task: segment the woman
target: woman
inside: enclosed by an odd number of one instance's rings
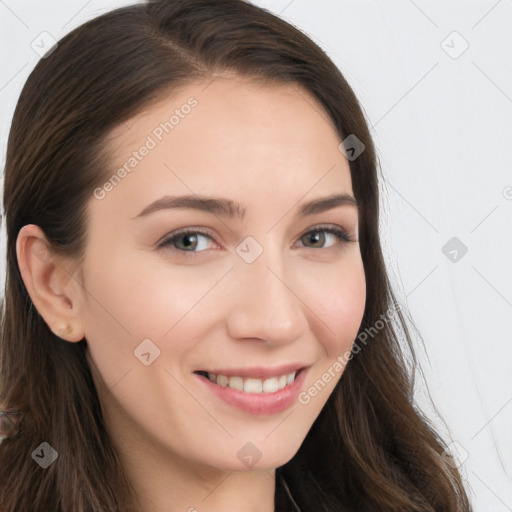
[[[414,404],[412,372],[400,347],[400,334],[410,346],[410,335],[387,276],[378,235],[378,182],[374,147],[358,101],[342,75],[325,53],[300,31],[266,11],[241,0],[162,0],[118,9],[90,21],[68,34],[40,61],[26,83],[16,108],[8,144],[3,201],[7,228],[7,277],[2,326],[0,401],[13,429],[0,447],[0,496],[4,511],[218,511],[471,511],[459,472],[446,456],[446,446]]]

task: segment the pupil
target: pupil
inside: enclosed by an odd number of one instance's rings
[[[314,233],[309,235],[314,244],[315,243],[315,238],[317,243],[319,242],[317,241],[323,241],[323,238],[326,236],[322,233],[320,232],[316,232]]]
[[[182,240],[187,240],[194,239],[195,237],[195,235],[191,234],[187,234],[182,237]],[[189,248],[195,245],[193,240],[192,243],[187,242],[183,244],[185,247]]]

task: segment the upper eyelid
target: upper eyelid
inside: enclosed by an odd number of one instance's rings
[[[194,227],[187,227],[183,228],[180,228],[174,231],[170,232],[163,237],[157,243],[157,245],[173,239],[176,237],[190,233],[195,234],[197,233],[208,237],[217,243],[215,235],[211,233],[209,229]]]
[[[189,234],[199,234],[208,237],[214,242],[218,244],[216,236],[211,231],[209,228],[197,227],[192,226],[188,227],[180,228],[169,233],[162,238],[156,245],[158,246],[182,235]],[[357,226],[355,230],[355,235],[351,235],[352,229],[338,224],[330,223],[319,223],[321,224],[316,224],[305,229],[299,236],[298,239],[310,232],[327,230],[330,228],[344,231],[348,237],[352,239],[351,241],[356,242],[358,241],[358,237]],[[194,252],[192,251],[183,251],[186,252]]]

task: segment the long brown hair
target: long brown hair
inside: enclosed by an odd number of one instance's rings
[[[23,283],[16,255],[16,238],[24,224],[38,224],[56,253],[82,262],[87,230],[86,208],[94,190],[109,177],[108,147],[104,143],[109,132],[171,91],[199,79],[207,80],[228,70],[248,79],[302,86],[321,102],[342,140],[353,134],[364,144],[364,152],[349,162],[354,193],[360,206],[359,237],[367,284],[366,305],[360,333],[373,329],[371,340],[354,350],[340,380],[294,458],[276,470],[276,511],[292,510],[283,504],[283,481],[302,512],[375,511],[467,512],[471,509],[459,472],[445,455],[447,447],[413,400],[415,356],[407,322],[396,302],[385,266],[379,238],[379,197],[376,153],[365,118],[356,96],[339,70],[323,51],[301,31],[267,11],[242,0],[157,0],[113,10],[80,26],[60,40],[56,49],[40,60],[25,84],[16,107],[8,142],[3,197],[7,236],[7,273],[1,325],[0,406],[19,415],[19,433],[4,440],[0,447],[0,501],[3,511],[125,512],[132,504],[132,489],[103,424],[100,402],[86,358],[86,339],[73,344],[56,337],[36,310]],[[42,442],[47,442],[59,453],[59,462],[43,470],[30,456]],[[393,310],[384,323],[382,314]]]

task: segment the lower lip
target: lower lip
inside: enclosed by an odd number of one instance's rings
[[[249,393],[232,389],[228,387],[223,387],[210,381],[208,378],[198,374],[195,374],[209,389],[228,404],[233,405],[246,412],[253,414],[267,415],[281,412],[289,408],[295,401],[305,379],[307,368],[303,368],[296,377],[293,383],[280,390],[270,393]]]

